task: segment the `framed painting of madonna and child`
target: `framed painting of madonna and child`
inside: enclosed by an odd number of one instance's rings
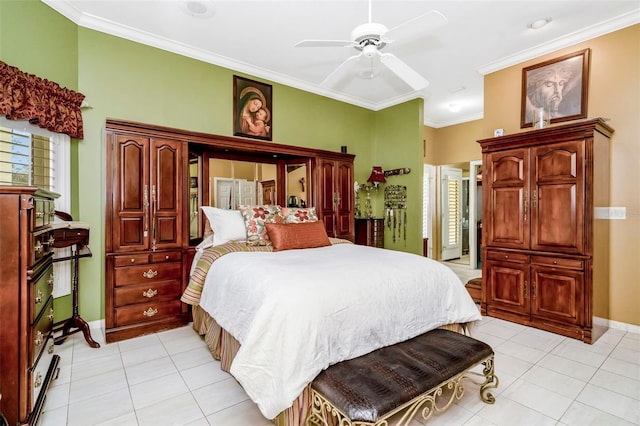
[[[234,120],[233,127],[235,136],[241,136],[272,141],[272,86],[267,84],[262,83],[237,76],[233,76],[233,85],[234,95],[233,99],[234,115]]]

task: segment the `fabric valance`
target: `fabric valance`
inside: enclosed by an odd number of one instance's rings
[[[80,106],[85,97],[83,94],[63,87],[56,83],[21,71],[17,68],[0,61],[0,113],[13,120],[22,120],[27,119],[30,123],[54,132],[63,133],[75,138],[83,139],[83,124]]]

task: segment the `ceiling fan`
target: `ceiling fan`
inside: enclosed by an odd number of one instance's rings
[[[403,41],[420,37],[447,23],[447,18],[438,11],[433,10],[417,16],[390,29],[384,25],[372,22],[371,15],[371,0],[369,0],[369,19],[367,23],[357,26],[351,33],[351,40],[303,40],[297,43],[294,47],[352,47],[360,52],[348,58],[342,63],[319,84],[331,87],[340,80],[351,66],[358,62],[362,58],[370,59],[372,68],[374,60],[379,57],[381,63],[407,84],[414,90],[422,90],[428,86],[428,81],[403,61],[393,54],[380,52],[386,45],[396,41]],[[369,75],[370,79],[374,77],[373,71]]]

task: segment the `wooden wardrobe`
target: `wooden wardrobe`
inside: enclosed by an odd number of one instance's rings
[[[599,118],[540,130],[536,130],[478,141],[482,148],[483,170],[483,272],[483,290],[481,308],[483,314],[535,327],[592,343],[604,329],[594,330],[594,317],[608,318],[609,295],[609,222],[594,217],[594,208],[609,206],[609,142],[614,130]]]
[[[285,172],[287,161],[306,162],[311,167],[309,192],[329,235],[354,241],[353,155],[341,153],[195,132],[127,121],[108,119],[106,125],[106,178],[105,251],[105,306],[106,342],[112,342],[187,324],[190,319],[188,307],[179,300],[187,284],[191,261],[198,238],[190,239],[189,219],[190,213],[190,153],[206,158],[232,158],[236,160],[270,162],[278,165],[278,181],[270,190],[275,202],[285,206]],[[197,206],[210,201],[206,183],[197,182]],[[198,160],[198,179],[207,182],[210,175],[204,161]],[[199,209],[194,213],[201,217]]]

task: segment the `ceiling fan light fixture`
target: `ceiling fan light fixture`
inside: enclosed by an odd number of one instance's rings
[[[362,52],[364,57],[369,58],[373,58],[377,53],[377,49],[376,45],[372,44],[368,44],[363,47],[363,48]]]

